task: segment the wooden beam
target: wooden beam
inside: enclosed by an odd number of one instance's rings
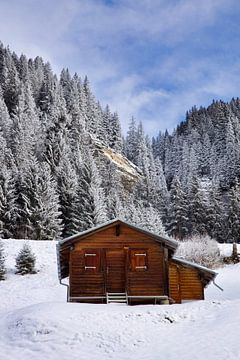
[[[117,224],[116,227],[116,236],[119,236],[120,234],[120,224]]]

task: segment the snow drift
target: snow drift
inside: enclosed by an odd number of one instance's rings
[[[240,265],[231,265],[218,270],[219,274],[217,281],[224,289],[223,293],[211,285],[207,290],[206,296],[207,300],[188,303],[182,305],[146,306],[103,305],[66,303],[65,288],[58,284],[56,263],[55,242],[47,241],[29,241],[37,257],[37,267],[39,271],[36,275],[20,276],[14,274],[14,258],[22,246],[23,240],[5,240],[4,244],[7,257],[7,280],[0,282],[0,332],[1,360],[25,360],[29,358],[36,360],[45,359],[54,360],[61,359],[66,360],[70,358],[74,360],[85,359],[126,359],[157,360],[161,359],[176,360],[201,360],[207,357],[210,360],[240,360],[240,349],[238,343],[238,336],[240,328],[240,282],[239,277]]]

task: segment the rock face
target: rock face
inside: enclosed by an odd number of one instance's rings
[[[117,152],[100,141],[98,139],[91,137],[91,139],[94,144],[96,148],[97,153],[104,158],[111,161],[116,167],[116,171],[117,171],[121,174],[123,185],[130,190],[131,187],[138,182],[141,177],[142,177],[142,173],[140,169],[123,155]]]

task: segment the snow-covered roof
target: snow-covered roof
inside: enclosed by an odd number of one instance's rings
[[[201,265],[194,263],[178,257],[174,256],[173,255],[172,260],[173,260],[180,263],[185,265],[188,266],[193,267],[198,269],[212,274],[216,276],[217,274],[218,273],[213,270]]]
[[[62,240],[59,240],[59,243],[60,247],[65,244],[70,243],[74,240],[81,238],[79,237],[84,237],[91,233],[99,230],[108,226],[112,225],[116,223],[121,223],[126,225],[145,234],[155,238],[157,240],[161,242],[163,242],[170,246],[170,247],[175,249],[179,246],[177,241],[164,236],[164,237],[153,233],[140,227],[136,226],[118,218],[109,221],[92,228],[89,229],[82,232],[80,232]]]

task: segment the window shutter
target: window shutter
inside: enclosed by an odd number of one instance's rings
[[[139,249],[135,250],[131,250],[130,257],[131,267],[131,271],[147,271],[148,267],[148,261],[147,250]]]
[[[85,272],[99,272],[100,270],[100,249],[85,249],[84,252],[84,268]]]

